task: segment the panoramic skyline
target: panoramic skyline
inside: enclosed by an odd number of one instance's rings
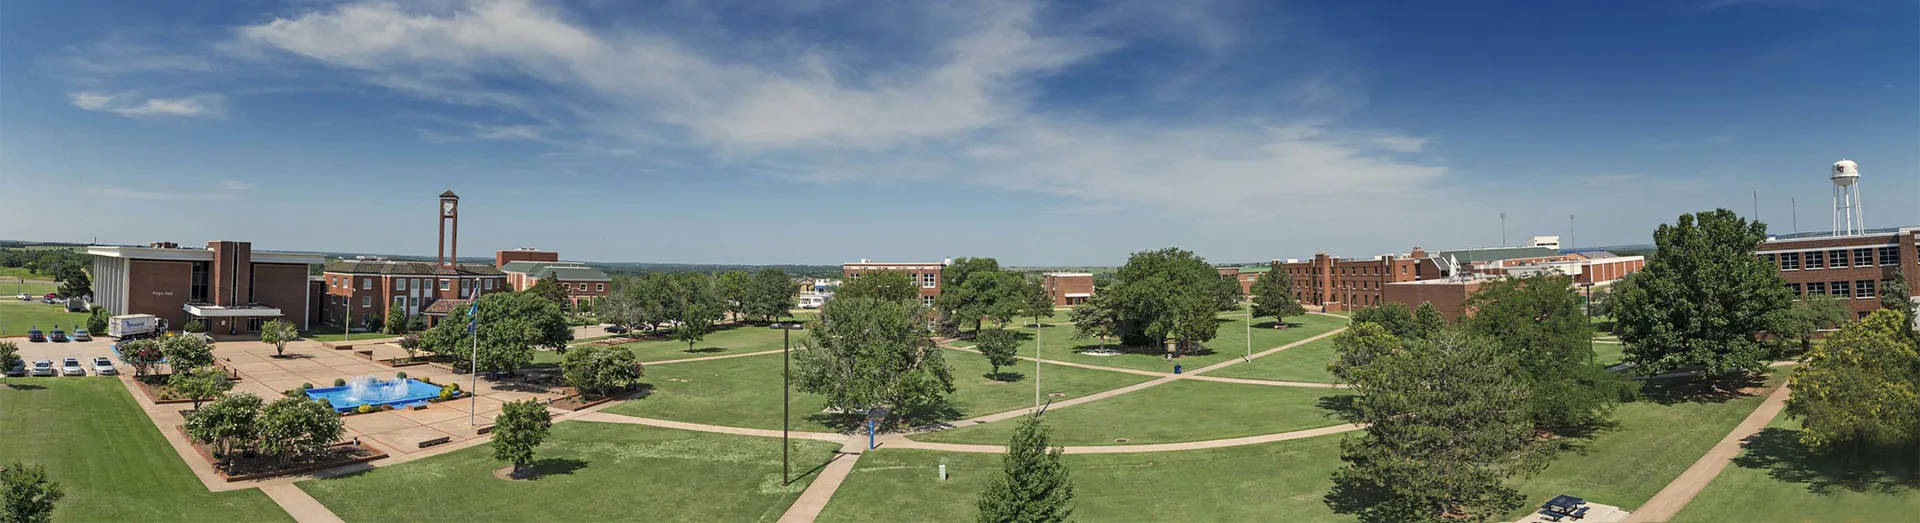
[[[1120,265],[1132,251],[1179,245],[1220,263],[1307,257],[1319,250],[1346,257],[1499,244],[1503,211],[1508,244],[1550,234],[1579,246],[1648,243],[1651,229],[1683,213],[1722,207],[1760,216],[1776,234],[1795,232],[1789,198],[1798,200],[1798,231],[1825,230],[1831,201],[1825,169],[1841,157],[1860,162],[1868,227],[1920,225],[1920,9],[1910,2],[1678,1],[1621,5],[1490,3],[1471,11],[1424,4],[1364,5],[1245,2],[957,3],[912,6],[850,2],[632,5],[628,3],[496,1],[234,3],[186,7],[150,2],[7,3],[0,8],[0,172],[13,219],[0,221],[0,239],[118,243],[250,241],[262,249],[432,255],[434,196],[449,188],[462,196],[463,255],[534,245],[579,260],[767,264],[992,256],[1014,265]]]

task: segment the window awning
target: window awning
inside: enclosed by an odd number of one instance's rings
[[[278,317],[283,315],[280,308],[260,305],[228,306],[189,303],[183,305],[183,310],[191,315],[201,317]]]

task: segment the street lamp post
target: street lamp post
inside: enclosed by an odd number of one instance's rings
[[[789,439],[791,414],[790,409],[790,331],[799,324],[785,324],[775,322],[769,327],[781,330],[783,334],[783,420],[782,438],[783,448],[782,454],[783,464],[783,485],[790,484],[790,461],[789,457],[790,447]]]

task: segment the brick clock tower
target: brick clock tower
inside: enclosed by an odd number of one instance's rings
[[[444,266],[457,265],[458,223],[458,196],[450,190],[440,195],[438,212],[440,232],[439,249],[439,265]],[[451,224],[451,234],[449,234],[449,224]]]

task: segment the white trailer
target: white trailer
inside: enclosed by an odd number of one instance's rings
[[[107,335],[118,339],[135,338],[145,336],[157,335],[166,330],[166,321],[153,315],[147,314],[133,314],[109,317]]]

